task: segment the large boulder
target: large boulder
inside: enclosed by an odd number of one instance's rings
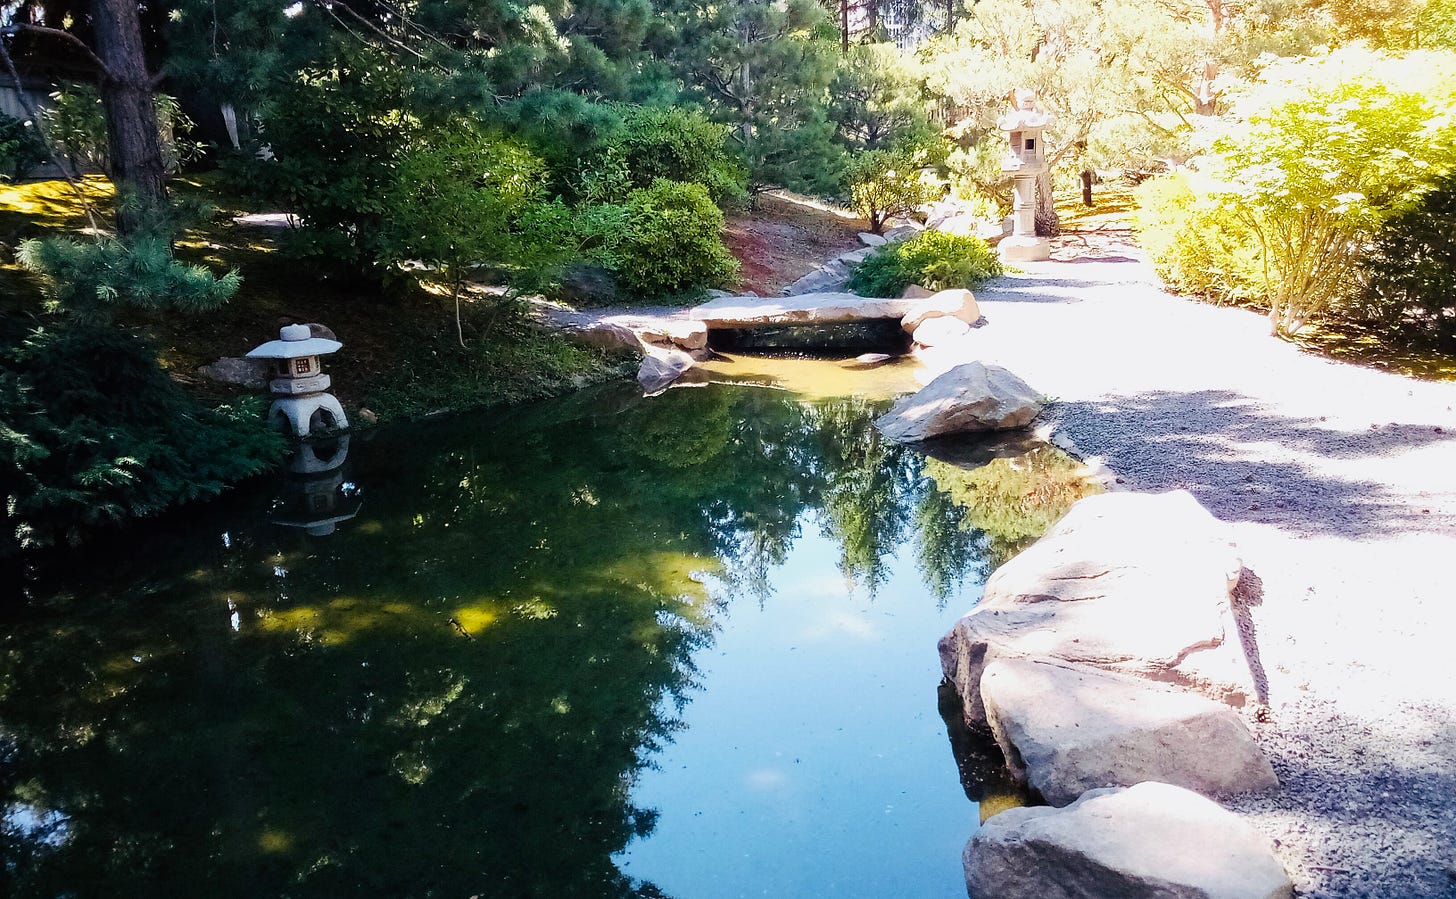
[[[198,373],[216,382],[227,385],[254,388],[261,388],[267,385],[269,378],[269,364],[267,360],[232,357],[223,357],[208,365],[201,366],[197,369]]]
[[[1248,697],[1252,678],[1231,616],[1230,595],[1243,567],[1224,525],[1215,519],[1185,490],[1161,494],[1109,493],[1081,499],[1043,538],[1004,564],[987,582],[981,601],[940,640],[941,666],[962,697],[968,724],[986,724],[980,684],[985,666],[997,658],[1027,657],[1076,663],[1201,690],[1216,698],[1239,706]]]
[[[689,352],[706,349],[708,345],[708,329],[702,322],[674,320],[662,320],[640,328],[638,334],[643,342],[655,346],[681,349]]]
[[[958,318],[947,316],[940,316],[925,319],[911,332],[914,343],[922,347],[935,347],[958,343],[970,334],[971,326]]]
[[[1279,784],[1267,759],[1254,742],[1242,720],[1227,706],[1191,693],[1084,666],[1006,658],[988,664],[979,683],[987,719],[1013,774],[1054,806],[1068,805],[1089,789],[1159,780],[1209,795],[1228,795],[1274,788]]]
[[[805,275],[783,290],[783,296],[793,296],[843,290],[849,281],[852,266],[837,258]]]
[[[888,437],[905,442],[914,442],[949,434],[971,431],[1007,430],[1027,426],[1043,409],[1042,398],[1022,380],[1004,368],[973,362],[958,366],[938,377],[917,393],[897,401],[888,413],[875,420],[876,427]]]
[[[969,325],[975,325],[982,317],[977,301],[971,291],[964,289],[949,289],[932,293],[927,296],[913,297],[919,301],[908,307],[902,319],[902,326],[907,333],[914,333],[920,325],[930,319],[938,317],[953,317]],[[912,285],[901,298],[911,298],[909,292],[917,286]]]
[[[565,333],[568,338],[582,345],[608,351],[622,350],[641,351],[642,345],[636,333],[624,325],[603,321],[593,321],[580,326],[569,328]]]
[[[1290,899],[1294,887],[1266,839],[1245,821],[1208,799],[1178,786],[1149,782],[1130,787],[1089,791],[1067,808],[1013,808],[989,818],[968,843],[962,856],[970,899]]]

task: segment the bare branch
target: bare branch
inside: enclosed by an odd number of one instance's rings
[[[79,48],[103,76],[109,80],[116,80],[115,75],[87,44],[75,35],[64,30],[22,23],[0,28],[0,36],[27,33],[48,36],[62,40]]]

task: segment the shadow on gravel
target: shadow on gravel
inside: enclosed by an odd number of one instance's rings
[[[1080,303],[1092,297],[1095,292],[1112,288],[1152,290],[1155,286],[1148,280],[1146,270],[1140,266],[1104,265],[1105,271],[1095,265],[1106,260],[1086,260],[1087,265],[1078,265],[1077,277],[1062,278],[1033,273],[1006,276],[989,281],[975,291],[977,299],[983,301],[1043,303]]]
[[[1324,472],[1306,458],[1357,459],[1454,439],[1425,425],[1384,424],[1367,432],[1354,433],[1329,427],[1319,420],[1270,415],[1252,398],[1232,391],[1211,390],[1186,393],[1156,392],[1114,397],[1098,402],[1072,402],[1057,404],[1063,427],[1083,451],[1105,457],[1131,488],[1143,490],[1189,489],[1214,515],[1224,520],[1269,523],[1296,534],[1359,536],[1401,530],[1443,532],[1456,524],[1414,506],[1376,481],[1350,480]],[[1279,446],[1282,452],[1269,454],[1255,444]]]
[[[1284,857],[1310,886],[1299,895],[1313,899],[1444,899],[1456,895],[1456,885],[1446,871],[1456,839],[1456,819],[1449,798],[1456,795],[1456,762],[1450,747],[1456,746],[1456,727],[1445,708],[1424,705],[1400,706],[1392,701],[1391,715],[1403,724],[1393,733],[1377,722],[1335,713],[1327,708],[1285,709],[1259,731],[1282,787],[1276,793],[1234,798],[1229,804],[1246,812],[1275,811],[1284,824],[1273,824],[1274,830],[1290,829],[1294,845],[1305,849]]]

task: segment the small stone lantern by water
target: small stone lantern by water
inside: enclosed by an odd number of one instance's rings
[[[1014,179],[1014,231],[999,244],[1001,256],[1008,261],[1034,261],[1050,259],[1050,241],[1036,235],[1035,224],[1037,180],[1047,169],[1043,132],[1054,120],[1053,115],[1036,110],[1036,97],[1033,91],[1022,89],[1015,93],[1016,107],[998,119],[998,127],[1007,133],[1009,148],[1001,168]]]
[[[291,430],[295,436],[305,437],[318,428],[344,429],[349,425],[339,401],[327,391],[331,384],[330,376],[321,372],[320,356],[338,351],[343,346],[339,341],[313,335],[310,325],[292,324],[280,329],[280,339],[267,342],[247,353],[248,358],[272,360],[270,392],[275,398],[268,412],[268,421]]]

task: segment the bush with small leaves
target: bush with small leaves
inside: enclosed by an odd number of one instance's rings
[[[849,282],[849,289],[862,296],[879,297],[898,297],[912,284],[933,289],[972,288],[1004,272],[1000,259],[986,243],[978,238],[925,230],[908,240],[887,245],[879,252],[868,257],[855,268]]]
[[[47,150],[33,123],[0,113],[0,179],[21,180],[48,158]]]
[[[1422,197],[1420,203],[1387,222],[1369,246],[1361,262],[1363,288],[1349,305],[1348,314],[1400,337],[1445,350],[1456,350],[1456,174],[1448,175]]]
[[[871,230],[878,235],[890,217],[907,215],[923,204],[933,201],[943,195],[943,187],[926,178],[921,171],[923,162],[918,153],[908,150],[870,150],[853,155],[846,168],[845,179],[853,208],[870,222]]]
[[[644,299],[700,293],[704,288],[724,286],[737,275],[737,262],[723,244],[724,217],[703,186],[660,179],[649,188],[633,191],[620,213],[621,230],[607,251],[621,291]]]

